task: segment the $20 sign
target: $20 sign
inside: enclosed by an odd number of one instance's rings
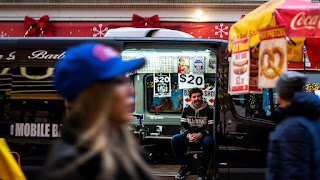
[[[204,80],[204,74],[187,74],[181,73],[183,74],[178,74],[178,81],[179,89],[197,88],[204,88],[205,83]]]

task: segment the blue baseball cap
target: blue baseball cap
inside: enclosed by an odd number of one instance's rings
[[[86,43],[67,49],[66,52],[65,57],[61,59],[57,62],[55,66],[53,79],[53,83],[56,89],[61,96],[67,100],[70,101],[81,91],[96,81],[102,80],[106,80],[111,79],[124,74],[127,72],[135,70],[143,66],[145,62],[144,58],[137,59],[133,59],[128,61],[123,61],[120,53],[113,48],[102,44],[96,43]]]

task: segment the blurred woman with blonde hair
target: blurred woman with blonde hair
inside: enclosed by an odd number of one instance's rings
[[[144,59],[137,59],[129,61],[122,61],[120,54],[112,48],[101,44],[93,43],[86,43],[67,50],[65,58],[59,60],[56,66],[53,80],[54,85],[58,92],[67,102],[68,107],[72,107],[68,110],[68,116],[63,125],[63,134],[61,139],[52,149],[47,161],[46,166],[41,175],[40,179],[147,179],[154,179],[148,166],[145,162],[141,155],[141,151],[130,131],[128,129],[128,123],[131,119],[131,113],[133,109],[133,102],[131,97],[132,91],[123,74],[136,69],[144,65]]]

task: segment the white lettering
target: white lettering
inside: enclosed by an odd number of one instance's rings
[[[31,129],[30,136],[32,137],[36,137],[37,135],[37,125],[35,123],[31,123]]]
[[[292,20],[290,24],[291,29],[296,30],[305,29],[309,29],[309,30],[318,28],[319,30],[320,28],[320,16],[318,15],[313,15],[315,16],[309,15],[305,16],[305,12],[301,12],[297,14],[296,14]],[[319,27],[316,27],[317,26]]]
[[[12,131],[16,131],[15,132],[15,136],[26,137],[61,137],[60,132],[60,126],[63,126],[60,124],[54,124],[32,123],[16,123],[15,126],[10,126],[11,129],[12,127]],[[11,133],[13,136],[13,132]]]
[[[44,132],[44,124],[40,124],[40,137],[45,137]]]
[[[40,125],[42,124],[37,124],[37,137],[40,137]]]
[[[61,59],[65,57],[65,52],[61,53],[58,57],[58,59]]]
[[[7,60],[15,60],[15,55],[16,51],[11,52],[9,55],[10,56],[5,59]]]
[[[16,123],[15,126],[15,136],[23,136],[23,130],[24,124],[22,123]]]
[[[49,135],[50,131],[50,124],[45,124],[45,135],[43,136],[48,137],[50,137],[50,133]]]
[[[57,59],[56,60],[63,58],[65,56],[65,52],[64,52],[60,54],[48,54],[48,52],[44,50],[36,50],[38,51],[34,51],[31,55],[32,56],[28,56],[29,59],[50,59],[48,60],[52,59],[51,60]]]
[[[59,131],[58,124],[52,124],[52,137],[58,137],[59,135]]]
[[[163,116],[151,116],[150,119],[164,119]]]
[[[29,135],[30,137],[30,124],[26,123],[24,126],[24,136],[28,137]]]

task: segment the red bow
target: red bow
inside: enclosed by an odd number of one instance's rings
[[[143,28],[158,28],[160,23],[159,24],[159,19],[158,15],[155,15],[149,18],[142,18],[141,16],[134,14],[133,13],[132,21],[133,21],[132,23],[134,27]]]
[[[52,32],[50,30],[49,19],[48,15],[44,15],[38,20],[36,20],[28,16],[25,16],[24,25],[26,31],[24,36],[38,36],[40,35],[45,37],[46,36],[53,36]]]

